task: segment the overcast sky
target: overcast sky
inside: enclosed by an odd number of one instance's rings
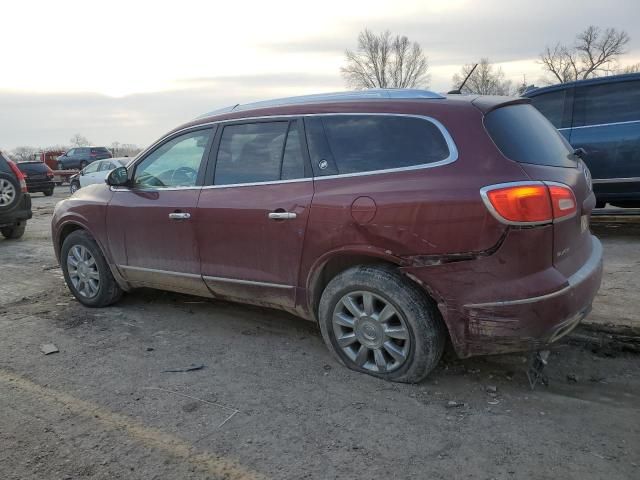
[[[627,30],[631,38],[623,64],[640,62],[640,0],[558,0],[516,1],[500,0],[384,1],[325,0],[318,2],[266,0],[224,2],[185,0],[168,2],[131,0],[22,0],[3,2],[0,51],[0,148],[10,150],[20,145],[44,146],[67,143],[73,133],[81,133],[97,145],[109,145],[115,141],[146,146],[166,131],[205,112],[231,104],[283,96],[341,90],[346,89],[339,72],[345,48],[355,48],[358,32],[365,27],[378,31],[388,29],[420,43],[429,59],[432,90],[445,91],[451,87],[451,77],[461,66],[486,56],[501,67],[508,78],[520,85],[525,74],[527,82],[541,84],[543,72],[535,60],[546,44],[571,43],[578,31],[591,24]]]

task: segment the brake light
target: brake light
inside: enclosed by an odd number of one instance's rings
[[[23,193],[27,193],[27,186],[25,180],[25,176],[19,169],[13,161],[9,160],[7,160],[8,163],[11,169],[16,176],[19,182],[21,191]]]
[[[567,186],[554,183],[532,182],[517,182],[509,184],[503,184],[485,187],[481,191],[481,195],[486,206],[497,219],[504,223],[519,225],[528,225],[545,224],[574,215],[577,210],[576,200],[572,190]]]
[[[553,211],[554,219],[558,219],[575,215],[577,209],[577,205],[575,197],[572,190],[566,186],[555,184],[548,185]]]

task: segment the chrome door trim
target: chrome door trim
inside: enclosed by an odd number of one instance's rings
[[[288,289],[292,289],[296,287],[288,285],[265,282],[236,279],[224,277],[204,276],[202,277],[205,281],[220,282],[245,285],[254,286],[275,288]]]
[[[640,182],[640,177],[626,177],[622,178],[612,178],[596,179],[592,179],[592,183],[596,184],[611,183],[625,183]]]
[[[117,265],[117,268],[125,270],[130,270],[143,273],[156,274],[170,275],[175,276],[189,278],[201,279],[201,275],[171,271],[162,270],[143,267],[138,267],[126,265]]]
[[[623,125],[636,123],[640,123],[640,120],[633,120],[631,121],[613,122],[609,123],[589,125],[580,126],[572,127],[565,127],[557,129],[560,130],[558,131],[577,129],[591,128],[600,127]]]

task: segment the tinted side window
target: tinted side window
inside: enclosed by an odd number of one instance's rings
[[[289,125],[288,121],[266,122],[248,124],[229,125],[224,127],[217,155],[214,184],[223,185],[272,181],[280,180],[284,145]]]
[[[493,140],[504,156],[517,162],[564,167],[576,167],[576,162],[572,156],[572,149],[564,138],[543,115],[532,106],[527,104],[519,104],[498,108],[488,113],[484,121],[487,130]]]
[[[86,167],[83,170],[85,174],[94,173],[98,171],[101,164],[100,162],[94,162],[92,163]]]
[[[281,172],[281,180],[301,178],[305,177],[304,166],[305,159],[303,155],[301,139],[298,127],[298,123],[297,121],[290,124],[287,136],[282,163]]]
[[[434,124],[424,119],[414,117],[383,115],[342,115],[321,117],[327,140],[339,174],[355,173],[413,166],[432,163],[447,159],[450,154],[448,146],[442,133]]]
[[[564,89],[565,90],[556,91],[532,97],[530,102],[557,128],[570,127],[570,116],[568,122],[563,120],[565,117],[565,108],[568,107],[567,102],[567,97],[572,98],[572,96],[568,94],[568,90]]]
[[[629,121],[640,120],[640,81],[627,81],[597,85],[588,85],[576,88],[576,110],[574,114],[574,127]]]

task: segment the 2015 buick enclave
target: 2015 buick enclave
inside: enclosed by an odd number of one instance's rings
[[[539,349],[566,334],[588,313],[602,277],[602,247],[589,230],[589,217],[595,201],[587,168],[551,124],[523,98],[444,96],[421,90],[372,90],[291,98],[238,106],[208,114],[165,135],[130,163],[111,172],[105,185],[90,185],[57,205],[53,219],[53,241],[69,288],[83,305],[99,307],[116,302],[122,292],[137,287],[150,287],[280,308],[319,323],[325,342],[339,360],[352,369],[395,381],[415,382],[427,375],[437,364],[448,338],[459,356]]]

